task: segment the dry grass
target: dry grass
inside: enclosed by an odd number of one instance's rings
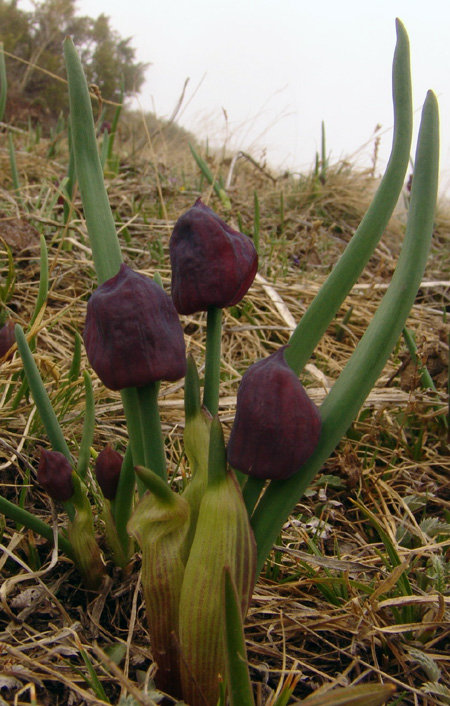
[[[450,506],[448,445],[442,418],[447,412],[448,332],[445,315],[450,302],[449,248],[450,212],[439,211],[435,239],[424,281],[408,321],[437,388],[437,394],[424,390],[401,340],[359,417],[287,523],[258,583],[247,623],[248,655],[259,704],[268,703],[289,674],[295,687],[291,704],[318,689],[370,682],[391,682],[398,689],[389,704],[450,704],[449,655],[449,588]],[[70,561],[54,555],[46,542],[8,520],[3,527],[0,602],[0,703],[53,705],[102,703],[92,675],[96,674],[112,704],[118,704],[120,694],[130,693],[138,704],[156,703],[145,691],[153,672],[136,556],[124,577],[111,569],[109,583],[99,595],[86,593]],[[227,430],[232,419],[238,380],[248,365],[288,341],[293,320],[298,321],[360,221],[377,183],[369,173],[355,172],[349,164],[330,168],[325,185],[312,176],[274,175],[243,157],[230,169],[230,162],[210,163],[213,170],[231,178],[230,193],[236,223],[239,214],[246,233],[253,229],[253,192],[257,190],[261,211],[261,274],[241,305],[225,312],[220,416]],[[67,167],[63,147],[54,162],[45,158],[45,143],[26,151],[24,142],[18,156],[21,196],[12,193],[6,148],[0,147],[2,173],[0,234],[13,248],[16,283],[7,309],[26,330],[36,299],[39,282],[38,233],[45,234],[49,250],[51,290],[38,334],[35,358],[60,417],[70,447],[75,455],[83,420],[82,379],[68,383],[75,332],[82,332],[86,301],[94,286],[93,268],[79,202],[67,229],[57,208],[48,208]],[[211,195],[195,169],[188,151],[177,148],[177,160],[163,138],[141,161],[124,159],[120,175],[107,179],[110,198],[119,223],[125,259],[149,275],[157,269],[169,286],[168,241],[174,221],[201,194],[206,201]],[[339,374],[380,300],[393,271],[403,230],[402,204],[365,272],[320,343],[302,379],[318,403]],[[64,518],[35,483],[37,444],[47,442],[32,402],[27,396],[14,408],[22,366],[17,355],[0,366],[0,461],[2,494],[21,503],[49,522],[62,523]],[[186,471],[182,450],[182,383],[163,387],[161,408],[171,472],[178,483]],[[94,380],[96,403],[96,449],[111,441],[123,449],[127,440],[119,398]],[[201,364],[205,339],[205,318],[194,315],[183,320],[188,348]],[[345,326],[341,322],[349,308],[353,311]]]

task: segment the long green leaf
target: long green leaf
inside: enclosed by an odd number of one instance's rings
[[[258,568],[260,569],[286,518],[313,478],[347,430],[382,370],[400,335],[416,296],[425,267],[432,234],[438,182],[439,150],[439,122],[437,101],[433,93],[429,91],[424,104],[419,134],[410,204],[404,242],[392,280],[386,293],[368,328],[341,374],[321,406],[322,430],[317,449],[299,472],[286,481],[272,481],[254,512],[252,523],[258,548]]]
[[[399,198],[409,160],[412,135],[412,96],[410,70],[409,41],[404,25],[398,19],[396,23],[397,41],[393,63],[393,76],[394,130],[392,150],[385,173],[371,204],[367,212],[340,259],[302,318],[291,337],[285,356],[288,363],[297,374],[301,371],[313,352],[317,344],[364,268],[383,233]]]
[[[48,525],[37,517],[23,508],[19,507],[0,495],[0,513],[11,519],[17,523],[24,526],[40,535],[49,541],[53,543],[54,535],[52,527]],[[58,533],[58,547],[70,558],[74,559],[74,554],[70,542]]]
[[[51,402],[28,344],[24,333],[20,325],[16,324],[15,329],[16,339],[19,353],[21,357],[25,372],[31,392],[39,414],[53,449],[64,454],[70,463],[74,463],[57,418],[52,406]]]
[[[69,89],[71,132],[76,170],[97,276],[100,283],[114,276],[120,268],[122,257],[113,217],[103,179],[103,172],[98,154],[93,115],[88,88],[80,60],[71,39],[67,37],[64,43],[64,52],[69,83]]]

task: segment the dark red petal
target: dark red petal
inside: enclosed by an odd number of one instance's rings
[[[96,478],[105,498],[112,500],[115,498],[123,461],[121,454],[115,451],[109,444],[98,454],[95,465],[95,472]]]
[[[159,380],[177,380],[184,376],[186,369],[185,347],[182,328],[171,299],[157,283],[122,264],[117,275],[103,283],[92,295],[88,303],[84,334],[84,341],[89,362],[106,387],[115,390],[131,387],[140,387]]]
[[[177,311],[182,314],[188,314],[214,307],[222,308],[238,303],[247,292],[253,281],[257,271],[258,259],[254,245],[250,238],[234,230],[198,199],[194,206],[178,219],[170,240],[170,253],[172,269],[172,297]]]
[[[232,467],[256,478],[277,479],[285,479],[294,474],[309,457],[315,449],[320,435],[321,423],[318,409],[310,399],[297,377],[285,361],[283,348],[274,354],[250,367],[243,377],[238,390],[236,414],[228,446],[228,461]]]
[[[40,452],[41,452],[37,474],[38,481],[52,499],[60,501],[68,501],[72,496],[74,491],[72,480],[72,469],[70,464],[66,457],[61,453],[57,451],[47,451],[41,447]]]

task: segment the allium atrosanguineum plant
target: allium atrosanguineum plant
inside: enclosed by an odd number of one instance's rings
[[[108,543],[118,566],[125,567],[138,542],[142,552],[142,584],[147,607],[157,685],[193,706],[217,706],[220,674],[225,682],[231,706],[254,706],[241,625],[254,582],[289,514],[352,423],[398,340],[423,276],[432,233],[437,187],[439,138],[437,101],[429,91],[422,114],[405,236],[393,280],[354,352],[317,411],[297,378],[370,258],[399,199],[410,158],[412,114],[408,37],[399,21],[393,69],[394,128],[391,158],[371,205],[345,251],[292,334],[289,345],[249,368],[238,391],[237,411],[228,446],[228,461],[219,417],[221,308],[235,304],[246,294],[257,272],[257,254],[250,239],[234,230],[199,200],[177,222],[170,242],[173,302],[155,282],[124,265],[99,159],[90,97],[79,58],[70,39],[65,42],[71,110],[71,130],[76,171],[99,286],[89,301],[84,335],[89,362],[107,387],[121,392],[129,442],[119,471],[116,457],[113,484],[106,489],[104,516]],[[43,456],[44,483],[54,461],[63,466],[63,489],[55,490],[69,516],[67,531],[58,535],[59,547],[77,563],[87,586],[97,590],[106,574],[98,544],[86,477],[94,436],[94,394],[85,370],[86,412],[77,464],[75,465],[22,329],[16,325],[17,344],[31,391],[52,447],[65,457]],[[180,493],[169,484],[158,407],[159,380],[179,380],[186,372],[184,444],[190,472],[186,486]],[[177,314],[207,311],[203,408],[200,398],[201,382],[192,357],[187,366],[182,330]],[[52,541],[53,529],[31,513],[0,497],[0,511]],[[237,481],[231,466],[249,475]]]

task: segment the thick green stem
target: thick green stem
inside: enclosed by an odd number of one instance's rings
[[[429,92],[424,105],[416,155],[412,191],[405,237],[395,272],[388,289],[366,332],[321,407],[322,431],[317,449],[297,474],[286,481],[271,481],[251,518],[258,549],[258,570],[260,570],[285,520],[311,481],[347,430],[382,370],[400,335],[415,298],[425,267],[433,229],[434,212],[437,194],[439,155],[439,123],[437,102],[433,93]]]
[[[212,416],[218,414],[219,402],[220,370],[221,355],[222,315],[222,308],[211,307],[207,313],[206,355],[205,366],[205,375],[204,396],[203,400],[204,406],[208,409]]]
[[[166,460],[164,446],[164,441],[161,428],[161,423],[158,406],[158,401],[159,383],[155,382],[138,389],[138,396],[141,419],[142,438],[144,455],[145,462],[144,465],[149,468],[160,477],[165,480],[167,479]]]
[[[138,393],[137,388],[126,388],[121,391],[121,395],[125,416],[127,426],[133,466],[141,465],[145,465],[145,457],[143,439],[142,419],[141,417]],[[138,484],[140,495],[144,489],[139,480]]]

